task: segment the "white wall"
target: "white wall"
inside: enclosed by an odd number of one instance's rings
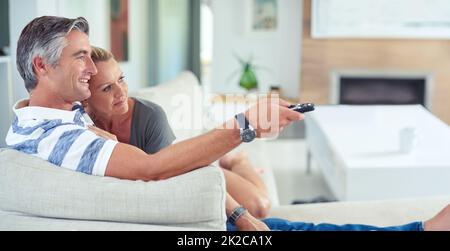
[[[90,38],[91,44],[102,47],[109,50],[110,48],[110,40],[109,17],[110,13],[109,4],[110,0],[94,0],[96,1],[88,0],[57,0],[58,10],[58,15],[63,16],[69,18],[75,18],[80,16],[85,17],[88,21],[90,25]]]
[[[149,85],[149,78],[148,74],[149,70],[149,62],[148,58],[149,52],[149,35],[148,35],[150,19],[148,15],[149,11],[149,0],[130,0],[129,27],[129,61],[125,63],[121,63],[121,67],[124,72],[130,91],[132,91]],[[90,2],[98,1],[96,0],[91,0]]]
[[[158,37],[158,60],[157,64],[158,74],[158,82],[163,83],[174,79],[183,71],[187,68],[188,62],[188,49],[189,15],[189,1],[183,0],[159,0],[159,19],[158,28],[159,32]]]
[[[10,85],[11,81],[10,77],[11,65],[10,58],[6,57],[0,56],[0,147],[5,147],[6,145],[5,139],[9,128],[11,124],[12,117],[12,113],[11,109],[12,103],[11,96],[12,98],[12,89]]]
[[[259,82],[259,92],[267,92],[271,84],[277,84],[281,86],[283,94],[291,99],[299,97],[300,81],[301,43],[302,25],[302,0],[278,0],[278,29],[274,34],[264,35],[249,34],[244,28],[247,21],[249,0],[212,0],[212,7],[214,15],[214,49],[213,56],[211,90],[218,93],[228,93],[245,92],[238,85],[240,73],[235,71],[242,68],[235,57],[234,53],[245,59],[253,55],[253,63],[262,68],[256,71]]]
[[[17,42],[23,28],[35,17],[47,14],[48,15],[57,15],[56,4],[56,0],[12,0],[9,2],[10,30],[11,61],[13,66],[12,73],[13,85],[13,99],[14,101],[28,97],[28,93],[25,88],[23,81],[18,72],[15,64],[16,58]]]

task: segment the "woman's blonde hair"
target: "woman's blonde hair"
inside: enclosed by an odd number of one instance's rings
[[[91,57],[94,63],[101,62],[105,62],[111,59],[114,59],[114,57],[112,53],[106,50],[99,47],[92,46],[92,52]]]

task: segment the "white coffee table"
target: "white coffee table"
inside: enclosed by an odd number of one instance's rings
[[[338,200],[364,200],[391,199],[439,195],[450,195],[450,128],[420,105],[408,105],[406,106],[318,106],[316,110],[306,116],[306,137],[310,153],[323,172],[327,182]],[[411,153],[400,152],[399,139],[400,131],[405,128],[413,128],[417,132],[416,145]]]

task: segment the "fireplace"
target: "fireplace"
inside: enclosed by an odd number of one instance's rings
[[[430,74],[403,72],[383,72],[361,71],[336,71],[332,73],[331,104],[364,105],[395,105],[420,104],[429,109],[430,109],[430,89],[432,78]]]

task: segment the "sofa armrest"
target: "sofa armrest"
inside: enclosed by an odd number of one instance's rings
[[[92,176],[63,169],[37,158],[14,150],[0,149],[0,210],[18,212],[30,215],[55,218],[107,221],[153,224],[174,226],[206,228],[221,230],[225,229],[225,199],[226,195],[223,175],[218,167],[205,167],[192,172],[162,181],[150,182],[122,180],[108,177]]]

